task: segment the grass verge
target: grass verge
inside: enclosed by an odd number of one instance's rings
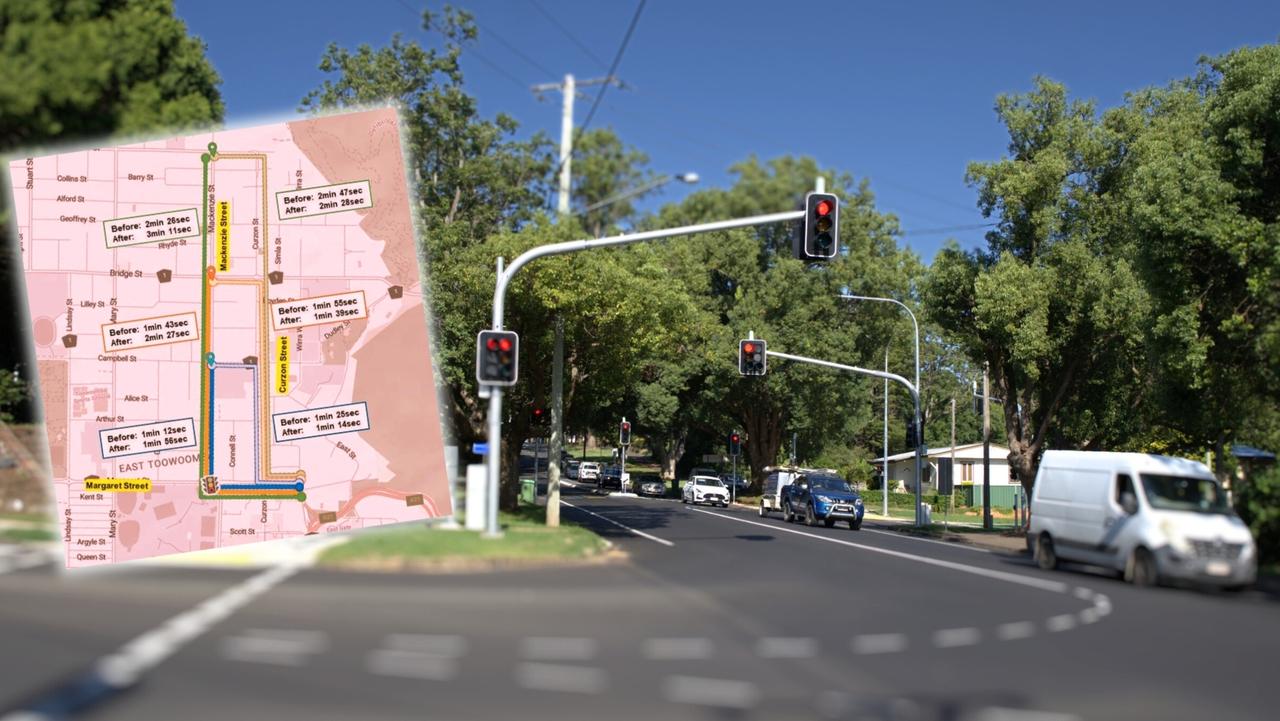
[[[11,543],[23,543],[52,541],[57,539],[57,534],[53,530],[45,528],[0,528],[0,542]]]
[[[522,509],[514,513],[500,513],[500,520],[504,533],[500,539],[485,539],[477,531],[429,529],[420,524],[404,524],[363,532],[346,543],[327,549],[319,559],[319,565],[364,570],[485,570],[594,561],[605,556],[609,544],[585,527],[563,522],[557,529],[545,526],[545,509],[538,507]]]

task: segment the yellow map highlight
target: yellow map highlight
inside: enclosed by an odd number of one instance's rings
[[[84,490],[89,491],[118,493],[148,493],[152,491],[152,481],[147,478],[85,478],[84,483]]]
[[[289,392],[289,366],[290,342],[288,336],[277,336],[276,351],[276,356],[277,366],[275,388],[277,394],[286,396]]]
[[[216,255],[218,272],[227,272],[230,268],[229,237],[230,227],[230,200],[224,200],[217,203],[216,222],[216,238],[217,244]]]

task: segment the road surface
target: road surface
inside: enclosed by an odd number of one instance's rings
[[[784,719],[1255,719],[1272,717],[1271,662],[1280,643],[1280,603],[1257,591],[1229,594],[1177,589],[1133,589],[1112,577],[1081,570],[1045,573],[1024,557],[920,539],[870,527],[807,528],[739,509],[691,508],[670,500],[586,496],[568,490],[564,518],[585,523],[629,553],[629,562],[564,569],[424,576],[350,573],[311,569],[223,571],[126,567],[68,578],[45,567],[13,569],[0,576],[0,710],[3,721],[21,718],[17,709],[64,709],[83,698],[82,719],[273,719]]]

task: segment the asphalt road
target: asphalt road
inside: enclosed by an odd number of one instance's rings
[[[262,572],[124,568],[71,579],[44,568],[15,568],[0,578],[0,709],[67,706],[67,699],[84,698],[83,718],[100,719],[571,719],[1122,719],[1256,719],[1272,717],[1271,662],[1280,643],[1280,602],[1259,593],[1227,594],[1179,589],[1134,589],[1111,577],[1080,570],[1045,574],[1022,557],[939,543],[875,529],[809,528],[735,509],[688,508],[668,500],[583,496],[568,491],[564,518],[586,523],[630,554],[626,563],[553,570],[423,576],[340,573],[308,569]]]

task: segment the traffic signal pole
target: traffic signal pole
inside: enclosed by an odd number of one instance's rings
[[[504,268],[502,257],[497,259],[497,278],[493,301],[492,330],[504,329],[505,294],[510,283],[517,272],[531,261],[541,258],[601,248],[615,247],[639,242],[739,228],[800,220],[805,217],[804,209],[690,225],[667,229],[624,234],[605,238],[569,241],[538,246],[523,253]],[[485,537],[496,537],[500,535],[497,517],[500,462],[502,389],[498,386],[492,386],[489,397],[488,434],[489,454],[487,458],[488,484],[489,495]]]
[[[767,355],[783,359],[825,367],[895,381],[905,386],[910,393],[913,401],[916,418],[920,416],[920,401],[917,387],[905,378],[896,374],[867,369],[806,357],[788,354],[771,350],[766,350]],[[917,481],[915,485],[916,509],[916,526],[923,526],[923,518],[921,500],[922,457],[921,446],[917,444],[915,458],[915,472]]]

